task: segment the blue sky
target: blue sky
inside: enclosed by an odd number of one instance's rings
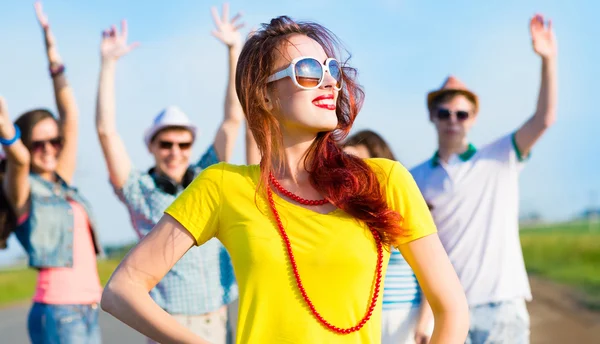
[[[591,0],[561,1],[556,0],[454,1],[381,0],[367,1],[302,1],[281,0],[277,1],[231,1],[231,12],[244,11],[248,29],[279,15],[320,22],[336,33],[352,54],[352,64],[359,69],[359,80],[366,90],[366,103],[355,125],[356,130],[366,128],[377,130],[389,141],[395,153],[408,168],[432,156],[436,146],[433,127],[428,123],[425,105],[425,92],[439,87],[448,74],[454,74],[481,96],[481,113],[470,138],[475,145],[481,145],[516,129],[534,112],[538,92],[541,64],[531,47],[527,21],[537,11],[552,18],[559,45],[559,104],[558,121],[535,147],[532,158],[521,179],[521,211],[538,211],[551,220],[568,219],[589,204],[593,192],[600,196],[600,159],[597,152],[600,147],[600,118],[595,100],[600,66],[599,27],[596,23],[600,4]],[[119,61],[117,81],[117,106],[118,126],[135,166],[145,170],[152,164],[143,142],[143,132],[153,116],[169,104],[179,105],[201,127],[201,134],[194,147],[195,156],[199,156],[212,140],[222,115],[226,67],[226,49],[209,34],[213,27],[209,7],[220,3],[186,0],[163,2],[99,0],[87,1],[48,0],[44,4],[66,65],[69,82],[74,87],[81,113],[81,136],[76,184],[93,204],[100,220],[102,242],[113,244],[136,240],[127,215],[109,185],[107,173],[94,130],[95,100],[99,67],[100,31],[123,18],[129,19],[130,39],[141,42],[141,47]],[[31,1],[3,0],[0,15],[0,93],[6,98],[13,118],[28,109],[42,106],[55,109],[40,30],[37,25]],[[10,250],[0,252],[1,262],[22,252],[14,238]],[[243,137],[241,131],[233,163],[243,163]]]

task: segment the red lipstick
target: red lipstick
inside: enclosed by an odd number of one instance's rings
[[[326,95],[322,95],[313,99],[312,103],[316,106],[324,109],[331,110],[335,110],[336,106],[334,102],[330,102],[326,100],[331,100],[335,99],[333,94],[328,94]]]

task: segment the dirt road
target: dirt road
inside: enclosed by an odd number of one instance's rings
[[[538,344],[600,344],[600,313],[590,311],[580,304],[574,296],[572,290],[563,286],[534,277],[530,278],[533,295],[533,300],[528,306],[531,316],[531,344]]]

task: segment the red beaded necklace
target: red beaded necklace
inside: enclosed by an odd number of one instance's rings
[[[343,334],[347,334],[358,331],[362,328],[371,317],[377,302],[381,284],[382,274],[383,252],[381,240],[378,232],[371,228],[370,229],[376,242],[378,250],[378,254],[376,274],[376,281],[370,305],[365,315],[357,325],[349,328],[341,328],[333,325],[322,317],[309,298],[301,280],[289,238],[285,231],[280,217],[276,209],[271,188],[267,188],[267,193],[269,202],[280,232],[286,247],[298,288],[304,300],[317,320],[329,329],[337,333]],[[323,205],[329,202],[326,200],[307,200],[296,195],[287,190],[270,174],[269,176],[271,183],[280,193],[297,202],[304,205]]]
[[[315,206],[324,205],[330,202],[327,199],[317,200],[308,200],[300,197],[289,191],[282,186],[275,178],[271,172],[269,176],[271,182],[280,193],[293,200],[301,204]]]

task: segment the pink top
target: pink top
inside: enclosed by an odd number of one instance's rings
[[[102,291],[98,275],[95,251],[87,214],[83,207],[77,203],[70,200],[74,223],[73,234],[73,266],[61,268],[42,268],[39,273],[33,302],[49,304],[89,304],[99,302]],[[26,214],[19,222],[26,219]]]

